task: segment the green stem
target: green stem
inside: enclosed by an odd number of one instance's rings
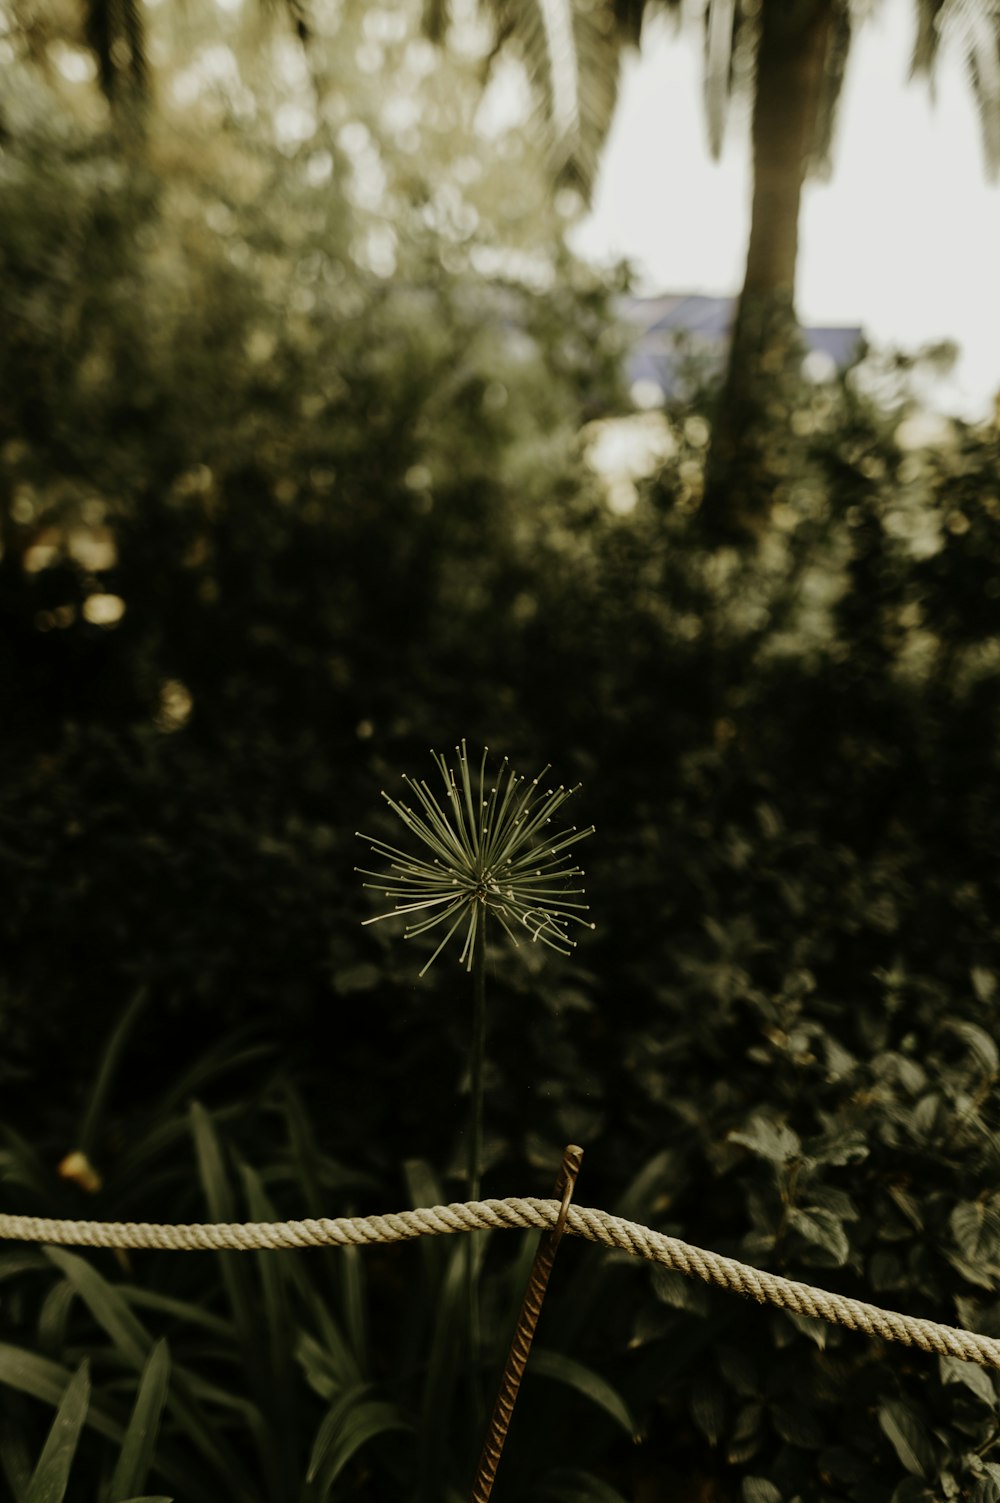
[[[469,1198],[476,1201],[479,1197],[483,1136],[483,1074],[486,1032],[485,957],[486,915],[484,910],[481,916],[475,943],[473,958],[473,1031],[471,1055],[471,1124],[469,1140],[468,1167]]]
[[[470,1070],[471,1115],[468,1158],[468,1196],[471,1201],[479,1200],[483,1137],[483,1079],[486,1033],[485,943],[486,939],[486,912],[483,908],[474,944],[473,963],[473,1027]],[[476,1271],[476,1238],[471,1235],[466,1238],[467,1256],[466,1270],[470,1367],[477,1425],[481,1422],[483,1406],[478,1367],[481,1347],[480,1312]]]

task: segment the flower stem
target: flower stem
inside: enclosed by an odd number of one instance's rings
[[[486,1031],[485,956],[486,909],[481,914],[474,946],[472,978],[473,984],[473,1031],[471,1055],[471,1123],[469,1140],[468,1169],[469,1198],[473,1201],[479,1199],[483,1135],[483,1073]]]
[[[486,936],[486,908],[481,912],[474,943],[472,976],[473,982],[473,1028],[470,1067],[471,1116],[468,1153],[468,1196],[471,1201],[479,1200],[483,1139],[483,1078],[486,1032],[485,942]],[[478,1424],[483,1406],[478,1366],[481,1346],[480,1314],[476,1262],[476,1237],[470,1236],[466,1239],[467,1253],[466,1267],[469,1349],[473,1396]]]

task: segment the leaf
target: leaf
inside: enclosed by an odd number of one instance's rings
[[[857,1451],[844,1446],[834,1446],[821,1451],[817,1458],[817,1467],[822,1472],[828,1472],[839,1481],[852,1484],[862,1482],[870,1476],[871,1464],[867,1452],[863,1455]]]
[[[45,1253],[71,1282],[93,1315],[135,1371],[142,1372],[153,1343],[152,1337],[134,1314],[119,1288],[111,1284],[81,1257],[50,1246]],[[250,1494],[253,1486],[237,1455],[220,1429],[204,1419],[202,1405],[191,1401],[198,1381],[177,1368],[169,1399],[171,1412],[203,1455],[226,1480],[234,1498]],[[242,1405],[252,1413],[252,1406],[241,1400]]]
[[[888,1185],[888,1193],[900,1210],[918,1231],[923,1230],[923,1215],[918,1205],[910,1195],[898,1185]]]
[[[952,1020],[948,1025],[952,1031],[961,1037],[978,1064],[987,1075],[995,1076],[1000,1068],[1000,1054],[994,1041],[984,1029],[970,1022]]]
[[[518,51],[542,116],[540,127],[548,148],[550,170],[555,177],[565,174],[588,195],[591,190],[617,98],[620,31],[608,27],[604,8],[578,5],[569,0],[559,0],[549,8],[538,5],[537,0],[507,0],[502,8],[503,36]]]
[[[234,1339],[233,1323],[217,1316],[191,1301],[179,1299],[137,1286],[124,1284],[116,1287],[130,1305],[149,1310],[197,1325],[219,1338],[224,1343],[231,1343]]]
[[[529,1374],[561,1382],[574,1389],[600,1408],[633,1440],[639,1439],[639,1426],[617,1389],[603,1377],[584,1364],[561,1353],[542,1348],[534,1348],[527,1369]]]
[[[957,1254],[945,1249],[945,1256],[948,1262],[969,1282],[981,1288],[992,1291],[996,1288],[996,1277],[1000,1272],[1000,1268],[992,1264],[975,1264]]]
[[[62,1503],[66,1490],[81,1431],[86,1418],[90,1393],[89,1367],[86,1360],[72,1378],[65,1391],[26,1494],[25,1503]]]
[[[46,1270],[47,1265],[41,1253],[32,1250],[23,1252],[17,1251],[0,1254],[0,1281],[15,1277],[24,1272]]]
[[[588,1324],[603,1298],[607,1283],[617,1275],[616,1265],[612,1259],[604,1258],[581,1259],[578,1270],[567,1282],[563,1296],[547,1316],[547,1338],[564,1350],[573,1347],[577,1335]],[[672,1149],[663,1149],[649,1160],[611,1208],[613,1214],[625,1220],[655,1224],[655,1213],[665,1193],[677,1183],[677,1156]]]
[[[192,1101],[189,1110],[189,1119],[198,1162],[199,1175],[209,1210],[215,1221],[231,1222],[236,1219],[236,1202],[227,1176],[222,1149],[210,1114],[198,1101]]]
[[[912,1133],[920,1142],[933,1143],[942,1136],[943,1130],[944,1104],[939,1094],[930,1092],[920,1099],[911,1114],[910,1120]]]
[[[341,1292],[344,1326],[361,1370],[367,1370],[369,1361],[368,1346],[368,1320],[364,1256],[358,1247],[349,1245],[340,1249]]]
[[[216,1256],[244,1363],[256,1387],[260,1386],[263,1363],[260,1353],[260,1307],[251,1290],[251,1267],[242,1253],[221,1250]],[[211,1218],[218,1222],[231,1222],[237,1219],[235,1198],[227,1175],[223,1151],[210,1114],[197,1102],[191,1102],[189,1117],[195,1145],[199,1175]]]
[[[879,1405],[878,1418],[880,1426],[892,1445],[901,1463],[912,1475],[928,1479],[933,1473],[934,1459],[927,1432],[910,1409],[898,1399],[887,1398]]]
[[[942,1498],[955,1497],[954,1491],[949,1492],[943,1489],[941,1495],[927,1487],[922,1480],[914,1476],[905,1476],[899,1483],[892,1495],[889,1503],[942,1503]],[[942,1486],[945,1480],[943,1476],[938,1478],[938,1485]]]
[[[825,1350],[828,1341],[830,1329],[828,1323],[816,1317],[785,1309],[784,1314],[797,1330],[814,1342],[818,1349]]]
[[[57,1247],[46,1247],[45,1253],[83,1300],[94,1318],[136,1371],[142,1369],[152,1343],[150,1335],[128,1306],[119,1289],[112,1285],[84,1258]]]
[[[622,1494],[609,1483],[586,1471],[578,1469],[558,1468],[547,1473],[542,1479],[538,1487],[532,1490],[530,1497],[538,1503],[627,1503]]]
[[[43,1301],[38,1320],[37,1331],[38,1345],[45,1350],[54,1351],[61,1350],[65,1346],[67,1324],[75,1294],[71,1285],[64,1280],[59,1280],[50,1288]]]
[[[0,1342],[0,1382],[57,1407],[73,1377],[68,1369],[55,1362],[29,1351]],[[92,1401],[87,1416],[88,1426],[112,1441],[120,1442],[123,1437],[124,1429]]]
[[[731,1465],[742,1465],[755,1455],[760,1446],[762,1438],[762,1424],[764,1416],[764,1407],[759,1399],[741,1406],[729,1437],[726,1449],[726,1460]]]
[[[868,1273],[870,1288],[879,1292],[907,1287],[907,1279],[901,1259],[894,1253],[884,1250],[875,1251],[869,1260]]]
[[[464,1367],[462,1353],[466,1306],[467,1239],[457,1239],[449,1260],[439,1294],[425,1381],[418,1432],[419,1442],[417,1495],[421,1498],[436,1497],[447,1448],[454,1391]]]
[[[659,1300],[675,1309],[687,1310],[699,1315],[707,1314],[710,1303],[710,1294],[705,1285],[677,1271],[653,1264],[651,1272],[651,1280],[655,1294]]]
[[[691,1396],[691,1411],[696,1425],[711,1445],[718,1445],[725,1427],[726,1411],[724,1397],[719,1385],[701,1382],[695,1384]]]
[[[334,991],[343,997],[372,990],[379,982],[381,974],[378,968],[369,962],[362,961],[337,971],[333,976],[332,985]]]
[[[824,1441],[823,1428],[812,1409],[794,1399],[785,1398],[771,1405],[771,1415],[775,1430],[782,1440],[801,1448],[813,1450],[819,1449]]]
[[[260,1277],[263,1320],[258,1321],[257,1344],[266,1346],[270,1353],[274,1392],[281,1399],[289,1393],[290,1369],[292,1360],[291,1343],[293,1335],[289,1297],[288,1260],[266,1249],[252,1255]],[[249,1165],[240,1164],[240,1172],[244,1187],[249,1215],[253,1221],[274,1221],[278,1219],[275,1207],[265,1193],[260,1177]]]
[[[13,1503],[24,1503],[30,1482],[32,1468],[24,1435],[11,1424],[5,1422],[0,1432],[0,1467],[9,1487]]]
[[[994,972],[984,967],[974,965],[970,972],[970,977],[977,1000],[988,1005],[994,998],[997,988],[997,978]]]
[[[729,1386],[742,1396],[757,1395],[760,1390],[760,1374],[753,1356],[741,1348],[725,1346],[717,1350],[717,1361],[720,1372]]]
[[[317,1482],[318,1495],[321,1500],[327,1497],[334,1482],[358,1450],[374,1437],[394,1431],[408,1430],[413,1428],[394,1404],[367,1398],[368,1385],[347,1391],[323,1418],[316,1435],[307,1472],[307,1482]]]
[[[186,1127],[188,1104],[205,1084],[217,1082],[219,1078],[269,1057],[273,1051],[272,1046],[264,1043],[251,1043],[255,1030],[250,1027],[230,1034],[195,1059],[190,1068],[174,1078],[159,1105],[159,1116],[164,1119],[174,1112],[183,1110],[183,1121]]]
[[[911,1097],[916,1097],[927,1085],[927,1073],[919,1061],[900,1053],[890,1053],[883,1056],[885,1063],[891,1067],[899,1083]]]
[[[89,1158],[93,1158],[102,1120],[117,1070],[128,1039],[146,1004],[149,992],[143,986],[134,995],[118,1021],[104,1047],[96,1076],[90,1089],[77,1133],[76,1147]]]
[[[828,1253],[835,1266],[841,1266],[847,1261],[850,1249],[848,1240],[840,1219],[832,1213],[816,1207],[794,1208],[789,1212],[788,1223],[803,1239]]]
[[[992,1408],[997,1400],[993,1381],[990,1374],[977,1364],[950,1356],[941,1356],[939,1360],[939,1370],[943,1383],[961,1383],[983,1402]]]
[[[745,1147],[758,1156],[778,1164],[785,1164],[798,1157],[801,1151],[801,1143],[797,1134],[784,1123],[757,1114],[743,1131],[733,1131],[728,1134],[729,1141]]]
[[[741,1486],[741,1491],[743,1503],[782,1503],[782,1495],[774,1484],[766,1478],[748,1476],[743,1479]]]
[[[972,1202],[961,1202],[954,1207],[949,1222],[951,1230],[960,1253],[972,1263],[993,1260],[1000,1251],[1000,1203],[997,1196],[989,1195]]]
[[[308,1332],[300,1331],[294,1352],[295,1360],[301,1368],[311,1388],[322,1398],[331,1402],[346,1389],[361,1384],[361,1374],[347,1342],[337,1334],[332,1344],[328,1341],[321,1343]]]
[[[125,1503],[131,1493],[144,1486],[152,1463],[158,1430],[167,1392],[169,1377],[169,1352],[165,1341],[161,1339],[153,1347],[142,1374],[132,1414],[111,1483],[108,1503]]]

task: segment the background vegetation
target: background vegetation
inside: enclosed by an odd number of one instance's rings
[[[157,31],[154,100],[142,132],[102,105],[68,20],[39,37],[7,18],[8,95],[0,170],[0,457],[3,776],[0,780],[0,1205],[12,1211],[166,1221],[382,1210],[461,1197],[468,988],[446,960],[417,982],[420,954],[366,918],[355,828],[378,830],[378,791],[463,736],[584,785],[578,814],[597,825],[585,865],[597,929],[568,964],[528,947],[492,962],[485,1193],[545,1193],[567,1140],[587,1148],[579,1196],[700,1244],[894,1308],[1000,1335],[997,1042],[1000,503],[997,430],[956,425],[926,448],[902,360],[872,358],[830,386],[797,382],[767,459],[776,477],[768,525],[754,549],[722,546],[699,516],[713,396],[694,385],[656,432],[659,460],[628,507],[588,461],[601,434],[647,432],[624,391],[611,288],[566,255],[531,131],[482,124],[480,33],[440,56],[423,50],[416,13],[350,5],[325,45],[193,6]],[[462,1498],[482,1433],[464,1353],[462,1265],[457,1245],[246,1258],[0,1251],[0,1471],[13,1498],[228,1500]],[[995,1375],[866,1341],[574,1245],[562,1250],[502,1484],[507,1498],[820,1500],[1000,1499]],[[496,1372],[532,1245],[517,1237],[483,1239],[484,1387]]]

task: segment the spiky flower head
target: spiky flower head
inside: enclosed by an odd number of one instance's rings
[[[583,870],[567,861],[566,851],[594,831],[573,826],[554,835],[548,832],[553,816],[580,787],[540,788],[548,767],[529,782],[511,768],[506,756],[492,785],[486,771],[488,748],[484,748],[476,778],[464,742],[456,748],[457,772],[441,753],[431,752],[444,784],[444,799],[438,798],[426,781],[403,776],[419,807],[415,808],[382,792],[383,799],[430,855],[413,855],[374,837],[357,832],[390,867],[385,873],[356,868],[364,875],[378,879],[364,884],[396,902],[391,910],[363,922],[370,924],[399,915],[420,915],[409,920],[403,935],[408,939],[446,925],[446,933],[419,974],[423,975],[457,931],[464,929],[460,961],[471,971],[477,942],[487,915],[494,916],[516,946],[522,934],[568,955],[576,943],[569,936],[570,924],[595,927],[581,916],[589,907],[581,898]]]

